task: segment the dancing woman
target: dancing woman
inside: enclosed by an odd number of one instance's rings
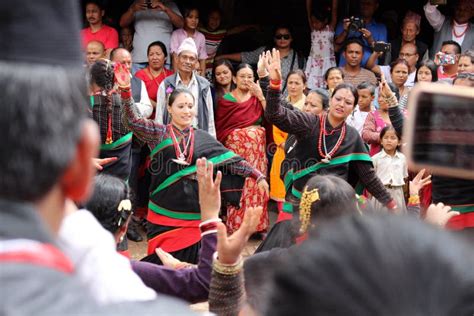
[[[197,262],[199,248],[200,234],[199,225],[208,225],[200,222],[200,209],[196,178],[196,160],[201,157],[205,157],[214,164],[215,168],[222,170],[223,178],[221,186],[224,201],[229,204],[238,205],[245,177],[250,177],[257,180],[259,187],[263,190],[268,191],[268,185],[263,174],[253,168],[242,158],[226,148],[206,132],[192,127],[192,122],[196,112],[195,101],[190,91],[182,89],[176,89],[170,94],[168,102],[168,111],[171,115],[171,124],[165,125],[141,117],[130,95],[130,83],[128,71],[119,65],[116,70],[116,76],[121,94],[123,106],[123,121],[135,134],[140,139],[148,143],[151,150],[151,160],[150,171],[152,175],[150,190],[150,200],[147,218],[148,222],[148,257],[144,260],[159,263],[159,259],[154,252],[157,247],[169,252],[179,260],[193,263]]]
[[[300,111],[294,111],[285,106],[285,101],[281,99],[281,72],[278,51],[273,51],[271,56],[265,55],[265,63],[269,73],[270,83],[266,98],[267,102],[265,116],[268,120],[283,131],[294,134],[298,140],[298,146],[294,149],[297,162],[291,174],[287,175],[286,184],[288,188],[283,211],[292,214],[293,204],[298,202],[301,197],[303,188],[309,178],[316,174],[328,174],[340,177],[355,187],[360,181],[373,196],[389,209],[395,208],[396,204],[376,175],[374,171],[371,159],[357,131],[353,128],[345,124],[346,119],[353,109],[358,97],[356,89],[351,84],[339,84],[334,90],[331,97],[329,111],[318,116]],[[267,250],[278,245],[270,243],[272,235],[286,234],[289,228],[283,228],[290,223],[283,225],[284,221],[274,226],[268,237],[269,248],[260,247],[260,250]]]

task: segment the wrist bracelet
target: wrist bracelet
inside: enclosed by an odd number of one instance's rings
[[[217,233],[217,224],[223,221],[219,218],[215,218],[217,219],[213,219],[207,220],[199,224],[199,228],[201,233],[201,237],[209,234],[216,233]]]
[[[270,89],[275,90],[281,90],[281,85],[274,85],[271,83],[270,82],[269,87]]]
[[[415,205],[420,203],[420,198],[418,194],[416,195],[410,195],[409,199],[408,200],[408,204],[411,205]]]
[[[131,93],[130,89],[119,89],[120,95],[122,99],[127,99],[131,98]]]
[[[237,274],[241,271],[243,267],[243,262],[242,257],[240,254],[239,257],[236,263],[232,264],[226,264],[220,263],[218,258],[218,254],[216,251],[213,256],[213,270],[218,273],[225,275],[233,275]]]
[[[272,85],[276,85],[274,86],[278,85],[281,85],[282,81],[281,79],[278,80],[270,79],[270,84]]]

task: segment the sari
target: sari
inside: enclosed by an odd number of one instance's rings
[[[246,160],[255,168],[265,175],[267,174],[266,140],[265,133],[265,128],[258,126],[262,121],[263,113],[262,107],[258,99],[252,96],[249,100],[243,102],[239,102],[229,93],[219,100],[216,116],[216,126],[217,138],[229,149]],[[231,205],[227,206],[227,220],[226,224],[229,233],[236,231],[241,225],[245,211],[247,207],[258,206],[263,206],[263,211],[257,229],[258,232],[266,232],[269,225],[269,219],[267,209],[268,196],[260,192],[255,179],[247,178],[245,182],[240,202],[240,207]]]

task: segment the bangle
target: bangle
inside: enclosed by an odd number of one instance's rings
[[[216,233],[217,233],[217,224],[223,221],[219,218],[215,218],[217,219],[213,219],[207,220],[199,224],[199,228],[201,233],[201,237],[209,234]]]
[[[277,86],[281,85],[282,81],[281,79],[277,80],[275,80],[271,79],[270,81],[270,85],[276,86],[279,85]]]
[[[120,95],[122,99],[127,99],[131,98],[131,90],[129,89],[119,89]]]
[[[420,203],[420,198],[418,194],[414,195],[410,195],[410,196],[408,200],[408,204],[411,205],[416,205]]]
[[[243,267],[243,263],[242,256],[239,255],[239,258],[238,258],[236,263],[232,264],[226,264],[220,263],[218,258],[218,254],[216,251],[213,256],[213,270],[218,273],[225,275],[233,275],[237,274],[241,271]]]
[[[274,85],[271,83],[270,82],[269,87],[270,89],[275,90],[281,90],[281,85]]]

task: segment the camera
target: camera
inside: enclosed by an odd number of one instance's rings
[[[365,26],[363,19],[362,19],[358,17],[352,17],[350,18],[349,31],[352,32],[356,32],[358,31]]]
[[[446,54],[441,52],[437,54],[437,56],[439,60],[439,64],[442,65],[452,65],[456,64],[456,56],[451,54]]]
[[[150,0],[145,0],[145,2],[147,9],[152,9],[152,1]]]
[[[375,42],[374,45],[373,50],[376,52],[384,52],[382,53],[390,52],[391,50],[391,45],[390,43],[386,43],[382,41],[377,41],[379,42]]]

